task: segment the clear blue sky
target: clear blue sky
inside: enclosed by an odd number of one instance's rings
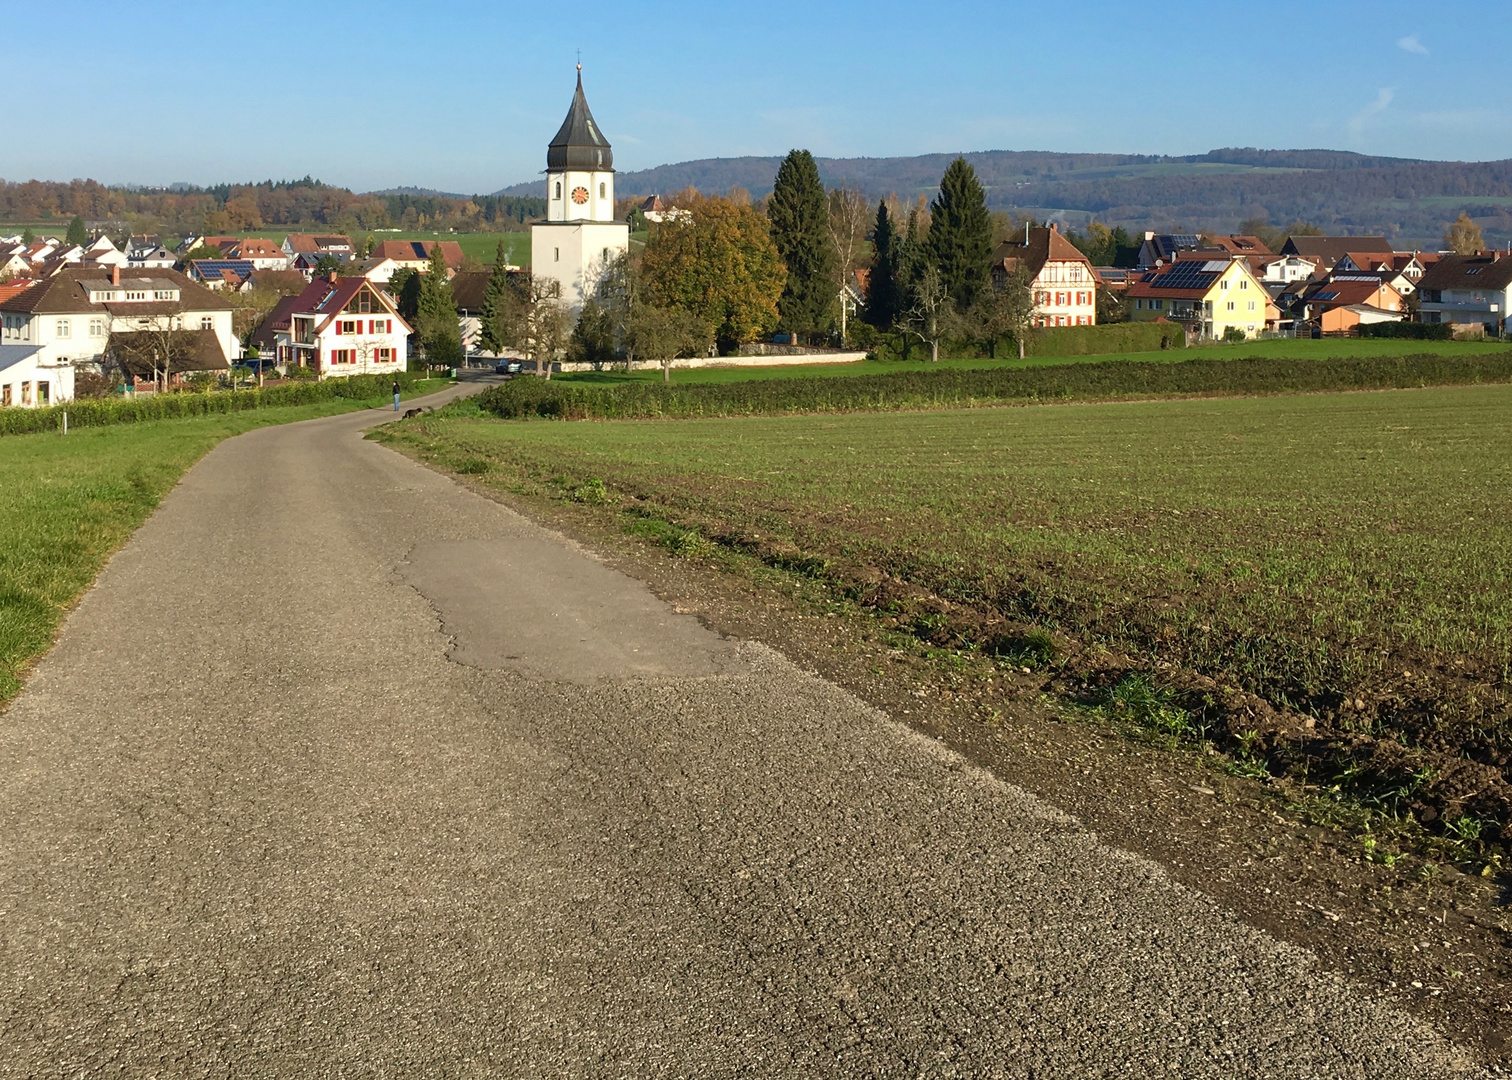
[[[1512,81],[1503,77],[1507,0],[1331,0],[999,2],[798,2],[531,3],[430,0],[188,2],[184,0],[0,0],[0,23],[14,75],[4,93],[0,177],[159,183],[314,177],[363,190],[400,185],[482,193],[535,176],[571,98],[575,56],[581,48],[588,99],[623,171],[700,157],[784,153],[795,146],[832,156],[883,156],[964,150],[1015,149],[1183,154],[1225,146],[1324,147],[1403,156],[1482,160],[1512,157]]]

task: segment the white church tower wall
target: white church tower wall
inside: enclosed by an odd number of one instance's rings
[[[536,279],[557,281],[564,303],[574,315],[580,311],[586,298],[591,295],[608,263],[629,249],[629,225],[614,220],[614,175],[612,149],[595,122],[585,100],[579,64],[576,91],[566,119],[548,148],[547,177],[547,220],[532,226],[532,272]]]

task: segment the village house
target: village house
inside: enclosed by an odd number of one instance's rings
[[[991,270],[994,288],[1003,288],[1010,276],[1022,265],[1032,277],[1030,286],[1035,304],[1034,324],[1041,327],[1096,325],[1097,276],[1089,259],[1053,228],[1026,228],[1024,240],[1013,239],[1000,244],[992,255]]]
[[[1199,256],[1180,260],[1143,274],[1125,291],[1125,306],[1131,321],[1179,321],[1201,338],[1222,340],[1233,329],[1250,338],[1279,322],[1280,313],[1267,291],[1243,258],[1210,259]]]
[[[433,241],[386,240],[377,244],[369,256],[376,260],[391,260],[396,268],[405,268],[423,271],[428,268],[432,252],[438,245],[441,249],[442,256],[449,273],[454,275],[461,267],[464,257],[460,245],[454,241]]]
[[[299,296],[282,300],[251,338],[266,362],[265,344],[272,345],[273,363],[282,370],[300,366],[315,371],[320,379],[361,374],[390,374],[406,368],[409,328],[384,290],[363,278],[329,274],[316,277]]]
[[[258,267],[250,260],[218,259],[189,260],[186,271],[190,278],[215,291],[225,290],[235,292],[240,292],[252,287],[254,274]]]
[[[296,269],[295,260],[302,255],[312,255],[316,261],[322,255],[329,255],[343,263],[350,261],[355,256],[355,249],[349,236],[342,234],[288,234],[281,247],[282,252],[289,261],[289,266]]]
[[[1418,282],[1419,317],[1422,322],[1432,324],[1451,324],[1466,331],[1495,335],[1506,332],[1508,307],[1512,304],[1512,252],[1493,251],[1472,255],[1446,255],[1429,269]]]
[[[232,304],[182,274],[172,270],[154,269],[70,267],[0,300],[0,345],[35,347],[39,351],[30,362],[50,372],[48,392],[52,401],[70,400],[73,395],[73,370],[82,365],[101,367],[116,335],[145,332],[163,335],[207,331],[213,335],[223,364],[238,356],[239,346],[232,329]]]
[[[1322,263],[1321,258],[1315,257],[1309,258],[1296,255],[1270,255],[1262,258],[1257,269],[1257,273],[1261,280],[1268,285],[1288,285],[1296,282],[1309,280],[1319,273]]]
[[[1329,280],[1311,284],[1302,294],[1292,310],[1299,331],[1303,323],[1323,334],[1345,334],[1362,324],[1404,321],[1406,307],[1402,294],[1377,275],[1336,273]]]
[[[220,245],[223,256],[228,260],[249,261],[256,270],[286,270],[290,268],[290,259],[279,246],[266,239],[258,238],[232,239],[229,244]]]

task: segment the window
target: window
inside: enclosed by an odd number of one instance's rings
[[[554,248],[554,261],[560,261],[560,248]]]
[[[1248,311],[1256,311],[1256,301],[1252,300],[1248,302]]]
[[[168,300],[172,299],[172,292],[162,290],[158,290],[153,293],[154,300]]]
[[[1247,290],[1248,286],[1248,279],[1241,279],[1239,283],[1240,290]]]
[[[50,385],[48,381],[38,381],[37,386],[37,402],[39,406],[47,406],[50,402]]]
[[[101,319],[91,319],[89,323],[89,337],[94,338],[102,337],[105,335],[104,326],[104,321]]]
[[[1155,300],[1154,303],[1154,308],[1159,311],[1163,311],[1165,307],[1163,300]]]
[[[71,337],[71,327],[70,320],[66,319],[57,319],[55,326],[55,336],[60,339],[66,339]]]
[[[377,362],[382,363],[391,362],[393,357],[393,350],[389,348],[383,348],[378,350],[377,357]]]
[[[360,334],[362,331],[362,322],[359,320],[340,320],[337,324],[337,335],[349,335]]]
[[[1231,311],[1236,310],[1236,303],[1233,301],[1229,301],[1226,306],[1226,310]]]
[[[202,316],[200,322],[200,330],[214,330],[214,319],[210,316]]]
[[[0,407],[12,405],[12,384],[4,384],[0,389]]]
[[[1471,276],[1480,275],[1482,267],[1471,267],[1466,270],[1466,275]]]
[[[129,291],[124,295],[128,301],[133,300],[146,300],[146,292],[135,292]]]
[[[602,199],[606,198],[606,184],[601,182],[600,186],[599,197]]]
[[[1136,299],[1136,310],[1144,310],[1145,304],[1144,299]]]
[[[354,357],[354,350],[341,349],[333,351],[331,355],[333,364],[345,364],[355,362]]]
[[[1225,280],[1220,282],[1220,286],[1221,290],[1226,291],[1229,287],[1229,281]]]
[[[559,181],[555,184],[554,195],[554,199],[560,200],[562,195],[562,189],[561,184]]]
[[[30,381],[23,381],[20,383],[21,405],[28,405],[32,404],[31,387]]]

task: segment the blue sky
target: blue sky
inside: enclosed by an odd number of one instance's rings
[[[0,0],[0,27],[13,61],[34,55],[37,75],[12,80],[3,97],[0,177],[167,183],[314,176],[361,190],[400,185],[484,193],[535,176],[571,98],[574,59],[581,49],[588,99],[623,171],[700,157],[782,153],[799,146],[832,157],[1000,149],[1184,154],[1225,146],[1324,147],[1403,156],[1482,160],[1512,158],[1512,86],[1487,27],[1504,25],[1507,0],[1156,2],[841,3],[809,2],[521,3],[433,0],[187,2],[183,0]]]

